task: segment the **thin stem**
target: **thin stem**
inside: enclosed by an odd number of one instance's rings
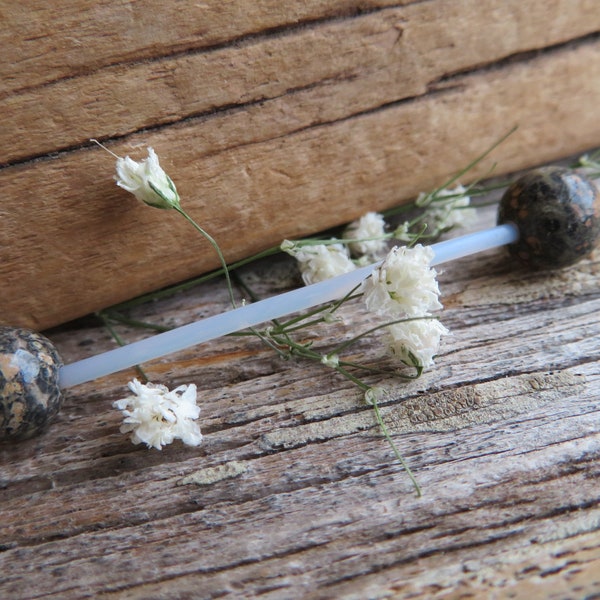
[[[330,311],[333,304],[327,304],[315,308],[307,312],[287,320],[279,323],[280,330],[291,331],[301,328],[307,325],[309,323],[302,323],[307,319],[326,311]]]
[[[125,346],[127,344],[125,342],[111,324],[109,319],[103,311],[100,311],[95,314],[102,322],[104,326],[108,331],[111,336],[116,343],[121,347]],[[140,365],[135,365],[135,368],[146,384],[149,380],[147,375]]]
[[[440,186],[428,194],[426,196],[435,198],[438,193],[451,186],[470,170],[485,158],[511,135],[517,130],[518,126],[515,125],[505,134],[480,155],[459,171],[448,179]],[[410,205],[402,205],[402,206],[390,209],[382,213],[386,216],[393,216],[401,212],[404,212],[410,209]],[[470,192],[472,186],[476,185],[480,179],[467,188]],[[493,170],[494,166],[488,171],[488,176]],[[413,207],[417,203],[412,203]]]
[[[211,244],[217,254],[221,264],[226,280],[227,287],[231,303],[233,308],[237,307],[235,300],[228,267],[221,250],[214,238],[191,218],[184,209],[179,206],[174,206],[175,210],[183,216],[187,221],[191,223],[194,228],[204,236],[207,241]]]
[[[319,317],[309,321],[300,322],[296,325],[292,327],[285,327],[285,333],[292,333],[308,327],[314,326],[325,322],[325,317]]]
[[[387,427],[381,415],[375,394],[373,394],[373,401],[372,405],[375,413],[376,418],[381,430],[392,449],[397,459],[405,470],[412,482],[415,488],[418,497],[422,497],[422,490],[412,471],[398,450],[390,435]]]
[[[372,394],[372,405],[376,418],[377,422],[384,436],[391,447],[396,458],[408,475],[415,488],[418,497],[422,497],[422,490],[413,473],[409,466],[397,448],[381,415],[375,394]],[[370,387],[347,371],[338,365],[335,369],[355,384],[366,393],[371,389]]]
[[[387,369],[371,367],[367,365],[363,365],[352,361],[340,360],[339,364],[345,367],[350,367],[367,372],[368,374],[377,375],[389,375],[401,378],[407,380],[417,380],[421,375],[422,369],[416,368],[416,373],[413,375],[409,375],[400,373],[395,369],[389,368]],[[415,365],[406,365],[410,367]]]
[[[435,191],[439,191],[450,186],[466,173],[474,167],[486,157],[517,130],[518,126],[515,125],[505,134],[480,155],[465,167],[459,171],[439,188]]]
[[[135,307],[148,301],[169,297],[186,290],[221,276],[226,272],[222,267],[198,277],[194,278],[183,283],[137,297],[131,300],[119,304],[113,307],[119,309]],[[274,255],[280,252],[279,246],[270,248],[251,256],[232,263],[227,266],[230,273],[241,267],[260,259]]]
[[[283,358],[285,358],[285,353],[280,350],[275,343],[271,342],[271,335],[262,332],[253,327],[249,328],[249,334],[259,338],[265,345],[273,350]],[[253,302],[259,300],[258,296],[254,292],[243,280],[237,273],[233,273],[232,275],[235,279],[237,285],[243,289],[250,297]],[[272,321],[276,327],[280,326],[277,320],[273,319]]]
[[[339,354],[339,353],[352,345],[362,338],[376,331],[394,324],[426,319],[437,319],[439,317],[427,315],[429,316],[424,316],[404,318],[386,322],[373,327],[350,339],[337,346],[331,353]]]
[[[306,319],[313,316],[318,313],[327,311],[327,312],[332,313],[336,311],[345,303],[353,299],[360,297],[362,293],[355,294],[356,290],[360,287],[360,283],[351,290],[342,298],[328,304],[324,305],[292,318],[282,323],[281,322],[281,327],[289,331],[291,326],[301,322]]]
[[[132,327],[152,330],[160,333],[163,332],[168,331],[173,328],[160,325],[126,317],[119,313],[110,309],[103,311],[97,314],[102,314],[112,321],[118,322]]]

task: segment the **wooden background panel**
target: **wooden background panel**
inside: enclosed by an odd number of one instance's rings
[[[4,93],[87,72],[112,64],[149,58],[166,53],[184,52],[194,48],[208,47],[273,30],[381,7],[404,4],[403,0],[311,0],[283,4],[277,0],[258,0],[254,2],[209,0],[200,3],[185,1],[167,3],[153,0],[143,2],[106,0],[79,0],[75,3],[68,0],[59,0],[50,4],[42,0],[35,0],[19,4],[5,0],[0,5],[4,26],[0,34],[0,44],[5,52],[0,72]]]
[[[152,60],[126,62],[62,79],[47,85],[29,86],[23,91],[11,93],[0,100],[0,110],[4,115],[0,163],[10,163],[85,144],[92,138],[104,139],[133,133],[143,128],[164,126],[219,110],[247,109],[260,102],[298,93],[303,102],[314,109],[311,125],[328,120],[319,110],[319,102],[310,101],[318,95],[329,101],[341,118],[404,99],[424,95],[441,77],[478,68],[524,52],[542,49],[586,36],[600,28],[600,17],[591,19],[584,0],[566,10],[560,2],[550,22],[545,22],[549,9],[546,2],[523,3],[516,0],[500,4],[495,0],[438,0],[330,21],[209,50],[154,56]],[[297,114],[289,114],[278,135],[303,126]],[[308,87],[313,94],[302,94]]]
[[[2,99],[1,162],[13,164],[0,170],[3,227],[0,232],[0,273],[5,283],[0,296],[0,322],[42,329],[218,266],[214,253],[171,215],[148,213],[112,185],[112,160],[98,149],[86,147],[89,136],[104,138],[117,153],[144,157],[144,145],[153,145],[182,193],[185,205],[220,243],[230,261],[278,243],[285,237],[305,235],[348,221],[367,210],[386,208],[431,188],[468,163],[516,123],[520,131],[494,155],[502,173],[597,146],[599,125],[590,109],[599,99],[598,11],[590,10],[589,0],[544,2],[444,1],[393,4],[383,2],[355,4],[341,0],[336,3],[313,2],[274,9],[271,3],[181,4],[166,7],[115,2],[2,7],[7,25],[3,38],[6,93]],[[245,19],[233,18],[242,10],[249,11]],[[24,58],[20,63],[11,53],[18,50]]]
[[[584,150],[595,145],[600,137],[600,124],[589,104],[600,97],[600,42],[592,40],[484,72],[458,76],[441,83],[433,93],[414,101],[389,105],[345,119],[319,90],[307,105],[292,94],[254,111],[200,120],[130,137],[127,142],[110,146],[118,153],[143,157],[145,144],[154,146],[177,184],[185,206],[218,241],[230,261],[278,243],[284,238],[309,234],[349,220],[369,210],[392,206],[435,186],[487,148],[515,123],[520,129],[470,176],[486,172],[495,159],[502,173],[565,154],[568,149]],[[142,206],[112,183],[114,160],[99,148],[88,148],[62,154],[55,158],[1,169],[0,186],[6,199],[0,207],[3,225],[0,234],[2,289],[0,321],[42,329],[218,266],[215,254],[184,222],[171,214]],[[296,111],[307,120],[305,127],[281,137],[275,135],[281,125],[271,115]],[[308,126],[317,102],[330,122]],[[224,150],[210,153],[210,146],[219,138]]]

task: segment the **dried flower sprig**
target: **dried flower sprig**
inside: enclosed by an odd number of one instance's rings
[[[369,212],[347,226],[339,238],[333,238],[322,240],[304,239],[293,241],[284,239],[279,248],[296,259],[304,282],[308,285],[351,271],[358,267],[371,264],[383,258],[389,250],[389,242],[394,239],[411,244],[422,238],[437,238],[440,234],[455,228],[469,226],[476,217],[475,208],[469,208],[470,199],[464,187],[460,186],[453,190],[439,189],[436,196],[421,194],[414,205],[422,210],[419,215],[410,221],[405,221],[393,231],[387,231],[387,225],[384,217],[381,213]],[[427,202],[421,199],[426,196]]]
[[[171,443],[176,439],[181,439],[185,445],[196,446],[201,443],[202,437],[197,420],[201,411],[196,402],[196,388],[195,384],[179,386],[170,392],[167,387],[150,383],[144,384],[135,379],[127,385],[133,394],[125,398],[114,402],[113,406],[123,412],[124,419],[121,428],[121,433],[131,433],[131,439],[134,444],[144,443],[148,446],[161,450],[163,446]]]
[[[284,241],[280,248],[296,258],[300,266],[305,283],[309,284],[353,270],[359,265],[381,258],[388,248],[389,240],[395,237],[410,243],[413,247],[394,247],[361,287],[340,300],[283,322],[275,321],[264,330],[252,329],[239,335],[255,335],[283,356],[297,356],[313,360],[337,371],[363,390],[366,402],[373,407],[377,422],[400,462],[405,468],[420,495],[420,487],[392,440],[379,409],[380,390],[362,380],[364,376],[391,373],[408,378],[419,377],[423,370],[432,365],[442,337],[449,332],[432,313],[441,308],[435,271],[430,267],[433,251],[416,243],[425,234],[430,237],[464,224],[465,216],[472,218],[468,188],[461,187],[453,178],[447,184],[456,184],[453,189],[439,188],[432,193],[419,195],[415,205],[422,213],[389,232],[383,214],[368,213],[348,226],[339,239]],[[170,393],[164,386],[144,385],[134,380],[129,387],[136,394],[114,404],[126,414],[122,430],[132,432],[132,439],[159,448],[176,438],[201,443],[199,428],[194,434],[185,419],[195,420],[200,413],[186,404],[189,413],[179,415],[173,406],[166,408],[167,402],[187,395],[192,386],[179,388]],[[184,211],[174,183],[160,167],[156,153],[149,147],[147,159],[138,163],[129,158],[117,157],[117,184],[154,208],[177,210],[213,245],[220,259],[232,302],[235,306],[228,266],[216,241]],[[297,341],[294,336],[300,329],[320,323],[334,323],[336,311],[346,302],[360,295],[364,296],[367,310],[386,320],[325,353],[316,350],[311,342]],[[416,371],[415,377],[399,372],[396,367],[389,369],[362,365],[344,359],[342,352],[365,336],[377,332],[382,333],[382,342],[389,354]],[[462,218],[455,217],[458,211],[462,211]],[[195,385],[193,391],[195,406]]]
[[[281,249],[295,258],[298,262],[304,284],[309,285],[353,270],[357,267],[350,257],[347,247],[340,243],[335,243],[305,244],[284,240],[281,245]]]
[[[364,262],[374,262],[383,257],[387,250],[387,241],[389,236],[386,233],[386,223],[383,215],[375,212],[368,212],[357,220],[351,223],[347,227],[343,232],[342,237],[347,244],[352,255]]]
[[[430,266],[433,255],[431,248],[419,244],[411,248],[393,248],[385,259],[361,285],[343,298],[333,303],[319,306],[305,314],[298,315],[285,321],[274,321],[261,333],[269,338],[285,357],[299,357],[312,360],[332,369],[352,382],[365,393],[365,399],[373,408],[377,422],[385,438],[390,444],[395,455],[413,483],[417,494],[421,496],[421,489],[410,468],[396,446],[381,415],[373,386],[362,378],[377,375],[391,375],[408,379],[413,379],[420,376],[424,368],[431,366],[439,348],[441,337],[449,332],[431,313],[442,308],[438,298],[439,292],[435,271]],[[367,331],[356,335],[324,353],[314,348],[312,342],[298,342],[293,335],[305,327],[335,322],[335,314],[346,302],[362,296],[368,311],[384,320]],[[369,366],[345,359],[343,353],[365,336],[382,332],[382,342],[388,353],[404,365],[414,368],[416,374],[412,376],[399,371],[395,365],[390,368]],[[334,244],[321,246],[327,251]],[[331,268],[323,267],[322,271],[329,272]]]
[[[431,214],[431,221],[441,207],[418,207],[415,202],[404,204],[400,207],[377,213],[368,213],[348,225],[339,238],[309,238],[294,240],[285,240],[280,244],[226,265],[227,271],[222,267],[181,283],[128,300],[110,308],[110,319],[116,311],[128,309],[159,299],[172,296],[229,273],[260,260],[283,252],[295,257],[309,246],[343,246],[348,249],[341,252],[346,255],[338,261],[343,268],[331,276],[352,270],[349,260],[357,267],[366,266],[384,257],[389,247],[389,242],[395,240],[410,244],[416,243],[419,239],[433,240],[441,234],[457,228],[470,226],[472,216],[466,218],[459,216],[464,210],[476,213],[476,209],[469,205],[471,196],[484,194],[503,185],[481,188],[471,184],[464,194],[456,195],[450,189],[440,188],[437,193],[444,197],[444,212],[448,212],[450,220],[444,228],[439,228],[436,236],[427,231],[427,223]],[[391,230],[387,218],[406,211],[418,213],[409,221],[405,221]],[[311,269],[314,273],[309,279],[312,284],[328,277],[318,277],[318,258],[316,268]],[[307,259],[312,254],[328,257],[321,248],[315,251],[306,250]],[[381,224],[375,232],[373,226],[374,222]],[[323,271],[331,267],[329,264]]]
[[[132,159],[128,156],[124,158],[117,155],[97,140],[91,140],[117,159],[116,166],[116,182],[118,186],[133,194],[136,198],[151,207],[168,210],[172,209],[179,213],[208,241],[215,251],[221,264],[222,271],[225,276],[231,305],[236,306],[234,295],[227,263],[221,249],[214,238],[205,230],[182,208],[179,195],[172,180],[160,166],[158,157],[152,147],[148,147],[148,157],[139,162]]]

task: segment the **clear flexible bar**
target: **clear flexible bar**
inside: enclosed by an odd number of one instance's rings
[[[61,388],[68,388],[184,349],[274,319],[342,298],[369,276],[378,263],[324,281],[297,289],[216,315],[95,356],[78,361],[62,367],[59,381]],[[506,224],[494,228],[445,241],[432,245],[435,255],[431,264],[435,265],[499,246],[515,242],[518,238],[518,232],[515,226]]]
[[[518,229],[513,223],[507,223],[493,228],[436,243],[431,246],[435,254],[432,265],[435,265],[465,257],[480,252],[497,247],[514,243],[518,240],[519,234]]]

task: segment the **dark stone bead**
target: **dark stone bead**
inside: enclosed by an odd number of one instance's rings
[[[41,335],[25,329],[6,327],[0,327],[0,441],[20,440],[32,437],[43,431],[59,410],[62,398],[59,386],[59,372],[62,362],[56,350],[50,341]]]
[[[600,192],[592,180],[572,170],[556,167],[546,167],[530,171],[522,176],[507,189],[501,200],[498,217],[498,224],[512,222],[518,227],[520,234],[519,240],[508,247],[510,253],[523,263],[534,269],[558,268],[570,265],[590,254],[596,245],[600,235]]]

